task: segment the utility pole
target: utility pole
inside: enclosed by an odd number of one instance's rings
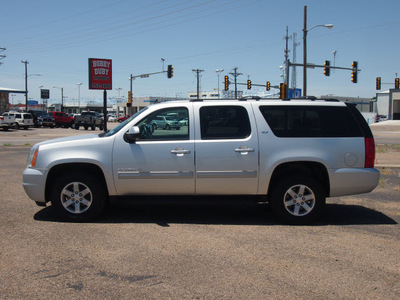
[[[304,6],[304,16],[303,35],[303,97],[306,98],[307,94],[307,6]]]
[[[228,73],[233,76],[234,76],[235,84],[235,99],[237,99],[237,77],[241,75],[243,75],[243,73],[239,73],[237,72],[238,68],[239,67],[235,67],[234,70],[234,72],[232,73]]]
[[[196,69],[192,69],[193,72],[196,72],[197,82],[197,100],[199,100],[200,93],[199,86],[200,88],[200,83],[199,79],[201,71],[202,72],[204,72],[204,70]]]
[[[288,26],[286,26],[286,33],[285,37],[284,37],[286,41],[285,46],[284,55],[285,59],[284,63],[285,65],[285,69],[283,81],[287,84],[288,87],[289,83],[289,58],[288,54],[289,52],[288,45],[288,41],[290,37],[289,38],[288,31]]]
[[[300,43],[297,43],[296,40],[297,33],[293,33],[293,49],[292,62],[295,63],[296,63],[296,47],[300,45]],[[296,89],[297,81],[296,67],[294,66],[292,66],[292,78],[291,87],[293,90]]]
[[[22,61],[20,62],[25,64],[25,111],[28,112],[28,92],[27,81],[28,77],[27,70],[27,64],[29,64],[29,62],[27,61]]]

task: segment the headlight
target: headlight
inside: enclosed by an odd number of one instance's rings
[[[29,168],[34,168],[36,163],[39,150],[39,146],[33,146],[30,151],[29,154],[28,158],[27,165]]]

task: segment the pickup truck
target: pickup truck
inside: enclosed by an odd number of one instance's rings
[[[74,123],[73,128],[74,126],[76,130],[79,130],[80,126],[83,126],[85,130],[88,130],[89,126],[93,131],[97,127],[101,130],[103,130],[104,122],[104,120],[101,115],[97,112],[91,111],[86,111],[88,112],[83,112],[74,116]]]
[[[0,128],[1,128],[5,131],[6,131],[10,128],[14,126],[16,121],[15,122],[15,117],[14,115],[10,115],[8,114],[10,113],[6,112],[1,116],[0,117]]]
[[[56,111],[52,111],[54,112],[49,112],[49,115],[53,118],[54,118],[56,128],[57,127],[63,127],[68,128],[72,126],[73,122],[73,118],[69,117],[67,113]]]
[[[37,110],[29,110],[28,112],[32,115],[35,128],[42,127],[40,126],[54,128],[56,124],[55,119],[49,115],[49,113],[45,111]]]
[[[305,224],[313,222],[322,216],[327,197],[333,197],[371,192],[378,185],[380,174],[374,167],[375,153],[374,139],[368,124],[354,105],[338,101],[310,100],[292,100],[262,99],[264,100],[182,101],[159,103],[147,107],[106,133],[70,137],[44,141],[33,146],[30,151],[26,168],[23,173],[23,186],[28,196],[42,207],[49,201],[62,219],[77,221],[89,220],[99,216],[105,209],[109,199],[142,199],[147,195],[162,197],[167,196],[201,196],[201,198],[213,196],[215,201],[222,196],[234,196],[250,201],[269,202],[272,210],[281,221],[291,224]],[[163,130],[152,126],[154,120],[161,115],[172,115],[177,119],[187,119],[188,126],[183,126],[178,130]]]

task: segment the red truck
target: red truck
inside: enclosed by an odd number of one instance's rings
[[[69,115],[63,112],[53,111],[54,112],[49,112],[50,116],[54,118],[56,127],[63,127],[68,128],[72,126],[74,119],[74,118],[67,116]]]

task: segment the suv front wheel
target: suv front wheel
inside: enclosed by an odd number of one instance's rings
[[[105,206],[107,197],[105,189],[96,176],[90,173],[82,172],[72,172],[57,179],[52,188],[50,196],[51,202],[59,215],[66,220],[77,221],[88,221],[100,215]]]
[[[290,224],[309,224],[316,220],[320,216],[324,209],[326,200],[325,195],[320,183],[312,177],[301,178],[303,176],[290,176],[288,177],[282,176],[283,179],[273,187],[270,196],[270,201],[272,209],[279,219]]]

